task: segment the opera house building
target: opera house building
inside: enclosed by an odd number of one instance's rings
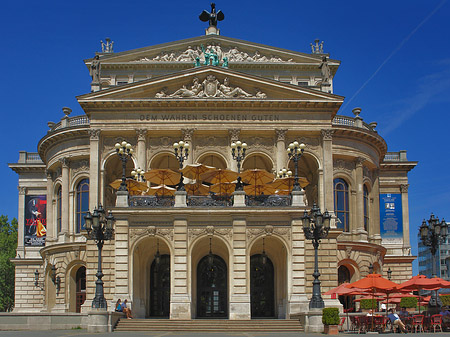
[[[113,311],[117,299],[127,299],[135,318],[166,318],[172,320],[215,318],[246,320],[257,318],[287,319],[307,313],[313,293],[314,268],[316,251],[322,293],[346,281],[354,281],[368,275],[369,269],[386,276],[389,269],[395,282],[405,281],[412,276],[412,257],[409,238],[408,173],[418,163],[407,160],[406,151],[390,152],[386,142],[376,129],[377,123],[364,120],[364,109],[355,108],[345,116],[338,113],[344,100],[332,83],[341,62],[330,57],[317,41],[302,52],[283,49],[223,36],[215,26],[210,26],[202,36],[116,53],[110,39],[95,56],[83,61],[92,78],[91,91],[76,97],[85,114],[73,116],[70,108],[62,107],[61,120],[48,123],[48,129],[37,145],[37,152],[19,152],[19,162],[8,164],[18,175],[19,231],[15,270],[15,312],[84,313],[89,311],[96,292],[99,239],[101,243],[103,289],[109,311]],[[320,245],[315,249],[308,225],[321,227]],[[338,300],[323,296],[325,305],[339,305]],[[100,238],[92,235],[98,228],[100,220]]]

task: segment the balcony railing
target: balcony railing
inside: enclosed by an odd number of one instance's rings
[[[19,159],[18,163],[43,163],[38,153],[32,152],[20,151],[19,154]]]
[[[333,120],[332,123],[333,125],[344,126],[358,127],[371,131],[375,131],[374,126],[373,126],[362,121],[361,117],[357,120],[354,118],[346,116],[336,115]]]
[[[59,122],[55,124],[50,126],[50,132],[56,131],[56,130],[68,127],[72,127],[79,126],[87,125],[91,124],[87,116],[75,116],[73,117],[65,117]]]

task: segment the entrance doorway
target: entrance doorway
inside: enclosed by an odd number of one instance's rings
[[[274,301],[274,269],[271,260],[264,254],[257,254],[250,257],[250,275],[251,297],[251,318],[275,318]]]
[[[170,311],[170,255],[165,254],[160,256],[159,261],[156,259],[152,262],[150,273],[150,317],[169,317]]]
[[[197,270],[197,316],[200,318],[228,318],[227,301],[228,296],[227,289],[227,267],[225,261],[220,257],[211,253],[210,254],[202,258],[199,262]]]
[[[86,298],[86,269],[83,265],[77,270],[76,275],[76,311],[77,313],[81,313],[81,307],[84,303]]]

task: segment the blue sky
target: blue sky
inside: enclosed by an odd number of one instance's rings
[[[367,122],[378,122],[378,133],[386,139],[389,151],[408,150],[408,160],[419,161],[419,165],[409,175],[409,195],[412,253],[417,254],[417,230],[423,218],[428,218],[431,212],[450,220],[449,138],[447,132],[450,122],[450,19],[450,4],[448,0],[349,1],[229,1],[217,2],[217,8],[224,12],[226,19],[218,24],[222,35],[306,53],[310,52],[310,43],[317,38],[324,41],[324,49],[331,57],[343,61],[334,79],[335,93],[347,97],[338,114],[352,116],[351,109],[358,106],[362,108],[361,117]],[[1,128],[3,138],[8,144],[0,170],[4,178],[0,212],[10,218],[17,217],[17,175],[7,167],[7,163],[17,162],[20,149],[35,153],[39,139],[46,134],[48,121],[57,122],[63,115],[61,108],[65,105],[73,109],[72,117],[83,113],[74,96],[90,92],[90,76],[82,60],[94,56],[95,51],[100,51],[100,41],[111,36],[116,52],[202,35],[207,25],[199,20],[198,16],[203,9],[211,9],[208,1],[103,1],[5,1],[0,15],[1,43],[1,60],[3,77],[1,94],[3,122]]]

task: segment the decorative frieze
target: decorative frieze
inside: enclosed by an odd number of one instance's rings
[[[247,237],[249,241],[256,237],[263,236],[270,236],[274,234],[284,238],[288,241],[292,240],[291,239],[291,229],[286,227],[275,227],[271,225],[266,225],[265,227],[261,228],[247,228]]]
[[[88,173],[90,165],[88,160],[80,160],[82,161],[77,161],[72,163],[72,176],[74,176],[79,173],[82,172]]]
[[[202,49],[203,46],[196,45],[195,47],[189,46],[184,50],[167,52],[163,50],[158,56],[140,58],[134,61],[141,62],[188,62],[193,63],[198,59],[202,65],[205,61],[205,53],[217,55],[218,60],[224,60],[225,58],[229,62],[247,62],[254,63],[252,62],[260,63],[264,62],[277,63],[290,63],[294,62],[293,59],[283,59],[276,55],[263,55],[258,51],[256,51],[251,54],[239,50],[236,46],[232,47],[222,47],[218,45],[211,44]]]
[[[173,241],[173,235],[174,237],[173,229],[171,228],[159,228],[155,226],[147,226],[149,227],[143,229],[133,228],[130,231],[130,239],[134,242],[139,239],[143,237],[150,236],[150,237],[159,236],[166,238],[169,241]]]
[[[196,237],[204,235],[212,236],[215,235],[220,236],[224,238],[229,242],[231,242],[232,238],[232,229],[230,228],[217,228],[214,226],[208,225],[210,226],[205,226],[201,228],[190,228],[188,229],[188,233],[189,241],[192,242]]]
[[[340,159],[333,161],[333,170],[336,171],[344,171],[348,173],[351,173],[355,168],[355,163],[350,162]]]

